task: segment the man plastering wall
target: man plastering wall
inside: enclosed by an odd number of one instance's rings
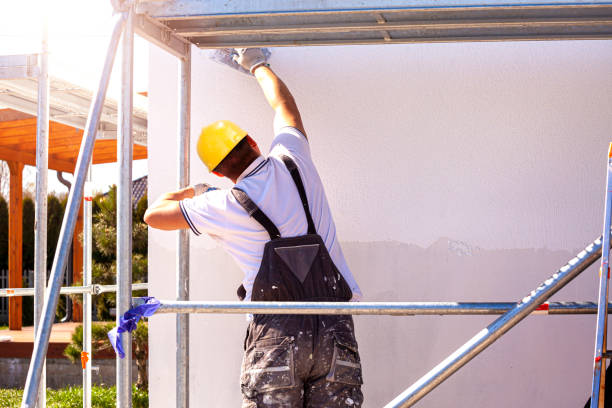
[[[266,63],[266,55],[261,49],[241,49],[236,51],[235,62],[255,76],[275,114],[274,121],[275,136],[268,157],[264,158],[253,139],[231,121],[217,121],[203,129],[197,146],[198,154],[209,171],[231,180],[236,185],[230,190],[220,190],[207,184],[199,184],[162,195],[146,212],[145,220],[151,227],[165,230],[190,229],[197,235],[206,232],[232,255],[245,274],[237,294],[242,300],[269,301],[338,301],[359,300],[361,292],[345,260],[336,236],[335,226],[322,184],[311,158],[309,145],[298,108],[289,90]],[[361,366],[351,316],[254,315],[250,320],[244,344],[245,353],[242,366],[241,383],[244,408],[283,404],[290,406],[329,407],[361,406],[363,399]]]

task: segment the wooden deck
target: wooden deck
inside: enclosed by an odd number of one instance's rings
[[[34,340],[34,328],[31,326],[27,327],[23,327],[22,330],[0,330],[0,358],[31,358]],[[63,351],[71,340],[71,336],[75,328],[81,323],[68,322],[70,323],[58,323],[53,325],[47,355],[48,358],[63,358]]]

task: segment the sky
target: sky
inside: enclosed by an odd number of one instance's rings
[[[39,53],[41,46],[42,24],[44,14],[48,15],[49,65],[49,74],[92,90],[97,86],[112,29],[112,21],[113,11],[110,0],[2,0],[0,16],[0,55]],[[134,92],[142,92],[147,90],[148,76],[148,43],[135,35],[134,80]],[[109,186],[117,182],[117,164],[93,165],[92,176],[95,191],[106,191]],[[107,96],[118,100],[120,93],[120,71],[117,67],[121,57],[117,56]],[[134,161],[133,170],[133,179],[147,174],[147,160]],[[55,171],[49,171],[49,191],[65,192],[66,188],[57,181]],[[24,174],[24,183],[31,183],[35,181],[35,169],[26,167]]]

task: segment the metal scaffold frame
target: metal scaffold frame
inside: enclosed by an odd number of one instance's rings
[[[47,288],[41,315],[36,330],[33,353],[26,380],[22,403],[24,407],[36,407],[44,363],[60,291],[61,283],[65,266],[70,250],[70,245],[83,195],[85,179],[89,169],[96,135],[111,72],[116,49],[127,17],[123,14],[118,14],[116,18],[115,27],[113,31],[99,86],[89,112],[87,123],[76,166],[74,185],[69,194],[52,268],[49,284]]]
[[[90,164],[94,142],[116,51],[122,37],[122,93],[120,105],[118,153],[119,163],[117,244],[118,272],[117,319],[131,306],[131,207],[133,56],[133,34],[137,33],[179,59],[178,188],[189,185],[189,166],[191,91],[191,44],[206,48],[238,46],[275,46],[400,43],[421,42],[580,39],[612,38],[612,4],[603,1],[563,0],[554,3],[492,0],[439,0],[388,1],[384,8],[375,0],[359,1],[271,0],[258,2],[220,3],[188,0],[145,1],[115,0],[116,18],[98,88],[92,101],[76,168],[74,186],[70,193],[40,319],[22,401],[22,407],[33,408],[37,402],[52,322],[60,293],[77,289],[59,288]],[[597,239],[518,303],[420,303],[196,302],[189,301],[189,237],[187,231],[177,232],[176,301],[161,301],[160,313],[177,313],[177,362],[176,407],[185,408],[189,405],[189,362],[188,357],[189,313],[359,314],[382,315],[502,314],[499,317],[388,404],[389,408],[410,407],[531,313],[558,314],[594,313],[598,307],[593,303],[545,303],[549,298],[601,257],[603,245],[609,247],[609,222],[603,236]],[[131,407],[131,338],[124,334],[123,343],[126,359],[117,359],[117,407]],[[87,295],[103,289],[86,278],[81,291]],[[44,138],[40,138],[40,166],[44,166]]]

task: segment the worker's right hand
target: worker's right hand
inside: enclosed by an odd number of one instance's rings
[[[266,64],[267,60],[266,56],[261,48],[235,48],[236,54],[233,58],[235,62],[245,69],[252,73],[253,73],[256,68],[262,65]]]

